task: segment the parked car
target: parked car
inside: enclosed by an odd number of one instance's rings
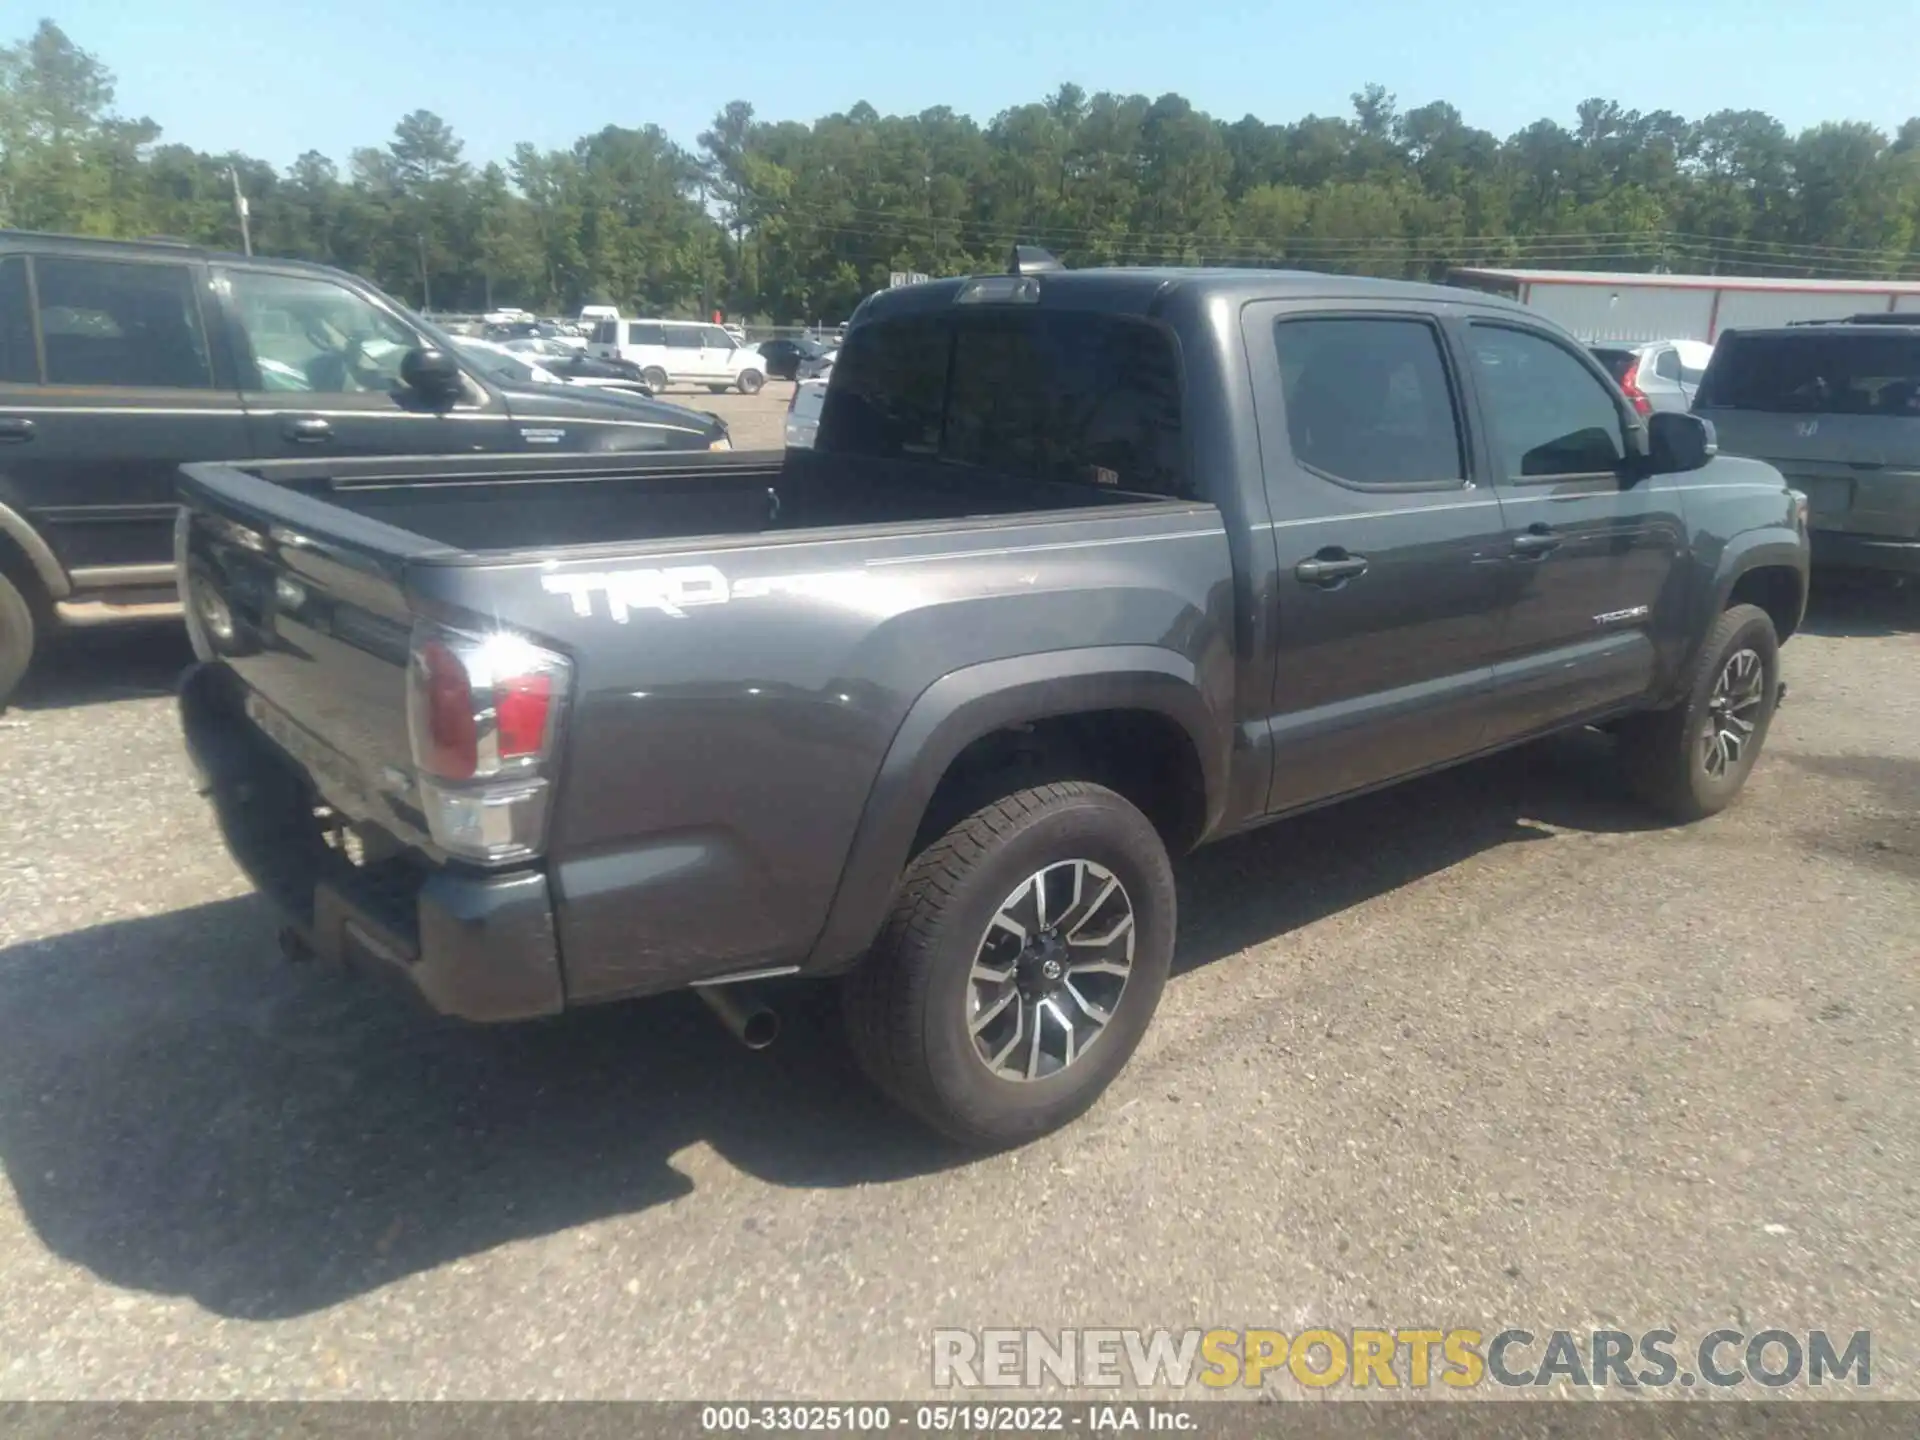
[[[1920,574],[1920,313],[1899,324],[1885,318],[1725,332],[1695,399],[1695,412],[1712,420],[1724,451],[1768,460],[1809,497],[1815,566]]]
[[[830,375],[839,352],[839,345],[829,345],[824,347],[816,354],[802,361],[797,370],[797,378],[803,380],[824,379]]]
[[[690,985],[752,1045],[778,1028],[755,985],[768,976],[840,977],[852,1045],[870,1075],[914,1115],[970,1145],[1016,1144],[1069,1121],[1115,1079],[1148,1026],[1175,952],[1173,856],[1195,845],[1565,727],[1612,725],[1628,785],[1669,816],[1694,820],[1732,803],[1761,751],[1780,691],[1779,645],[1802,621],[1808,545],[1795,497],[1770,465],[1715,456],[1707,424],[1683,413],[1638,417],[1587,349],[1542,317],[1491,296],[1400,282],[1281,272],[1095,270],[938,280],[864,302],[826,397],[815,448],[775,454],[556,461],[518,456],[436,461],[187,466],[180,557],[196,591],[195,653],[180,703],[189,747],[235,857],[288,914],[292,946],[392,971],[443,1013],[497,1022]]]
[[[536,320],[530,318],[491,323],[485,326],[481,337],[499,344],[519,340],[535,339],[570,349],[586,349],[586,340],[565,327],[553,322]]]
[[[654,393],[632,372],[633,368],[569,352],[556,354],[527,352],[481,340],[454,341],[455,350],[463,361],[499,383],[520,386],[549,384],[580,386],[615,394],[649,397]]]
[[[1687,411],[1714,349],[1711,345],[1691,340],[1673,340],[1630,346],[1597,345],[1592,348],[1639,414],[1646,416],[1656,410]]]
[[[793,380],[798,378],[799,367],[805,361],[825,353],[828,347],[817,340],[802,336],[793,338],[784,337],[760,343],[758,348],[766,363],[766,372],[770,378]]]
[[[596,357],[624,359],[638,366],[650,387],[658,394],[671,383],[703,384],[717,393],[735,387],[745,394],[756,394],[768,377],[765,362],[756,348],[740,345],[719,326],[707,323],[657,320],[602,320],[595,328],[588,352]]]
[[[828,382],[824,380],[812,380],[797,383],[790,401],[784,427],[785,444],[789,447],[809,448],[814,444],[823,407]]]
[[[176,472],[183,461],[256,457],[705,448],[727,441],[723,424],[685,409],[557,386],[522,387],[478,373],[455,360],[454,340],[351,275],[305,263],[215,253],[165,242],[116,242],[0,231],[0,663],[0,704],[14,688],[47,628],[179,615],[172,559]]]

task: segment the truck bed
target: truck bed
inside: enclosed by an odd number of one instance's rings
[[[614,545],[1012,515],[1136,503],[1154,498],[1086,485],[1016,479],[947,465],[880,460],[796,450],[785,452],[651,456],[585,463],[580,457],[448,457],[348,462],[276,462],[244,467],[244,472],[418,537],[448,550],[488,556],[589,545]]]

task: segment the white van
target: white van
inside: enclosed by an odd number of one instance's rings
[[[658,320],[601,319],[596,325],[589,343],[589,353],[597,357],[626,360],[640,366],[646,383],[658,394],[670,383],[704,384],[716,392],[736,387],[744,394],[755,394],[766,380],[766,363],[757,348],[740,344],[719,326],[711,323]]]
[[[619,312],[617,307],[609,305],[586,305],[581,308],[576,322],[588,331],[599,322],[603,320],[619,320]]]

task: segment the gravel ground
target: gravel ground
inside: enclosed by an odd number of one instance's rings
[[[784,447],[784,419],[795,387],[793,381],[769,380],[759,394],[748,396],[732,391],[716,395],[703,387],[682,385],[671,387],[659,397],[667,402],[718,415],[728,424],[733,445],[740,450],[777,449]]]
[[[1215,847],[1182,864],[1180,968],[1141,1053],[1094,1113],[1062,1135],[991,1160],[954,1155],[897,1118],[857,1082],[818,997],[801,994],[782,1043],[750,1056],[681,997],[504,1031],[420,1019],[359,981],[278,958],[272,920],[230,866],[186,777],[165,688],[185,649],[172,631],[100,638],[49,666],[0,730],[0,1397],[885,1396],[927,1392],[933,1326],[1417,1326],[1872,1330],[1877,1392],[1911,1396],[1920,1317],[1920,1106],[1913,1081],[1920,1034],[1920,605],[1895,594],[1824,598],[1785,656],[1793,693],[1741,805],[1698,827],[1665,830],[1620,798],[1597,737],[1538,746]]]

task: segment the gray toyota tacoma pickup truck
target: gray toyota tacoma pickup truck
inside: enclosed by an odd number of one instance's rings
[[[199,662],[182,683],[185,735],[234,855],[287,912],[293,944],[397,974],[442,1013],[499,1022],[692,986],[751,1044],[771,1034],[755,982],[784,974],[837,978],[859,1060],[886,1092],[941,1131],[975,1145],[1017,1144],[1083,1112],[1126,1064],[1154,1012],[1177,941],[1172,857],[1199,844],[1569,726],[1613,729],[1625,783],[1677,819],[1701,818],[1731,802],[1755,762],[1781,691],[1778,648],[1802,620],[1808,558],[1804,504],[1765,463],[1716,456],[1710,426],[1684,413],[1639,417],[1588,351],[1540,317],[1490,296],[1411,284],[1276,272],[1061,269],[1019,254],[1012,273],[920,284],[865,301],[835,367],[814,450],[778,455],[377,459],[186,466],[176,554]]]

